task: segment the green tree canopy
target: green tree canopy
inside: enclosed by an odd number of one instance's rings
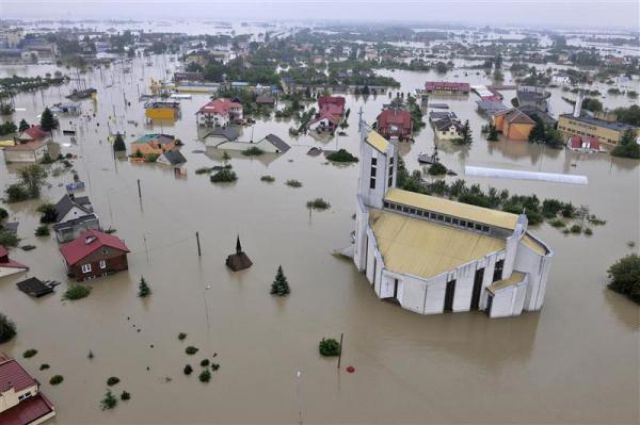
[[[57,119],[53,115],[47,106],[41,116],[41,120],[40,125],[43,130],[49,132],[58,128],[59,124]]]
[[[637,254],[631,254],[619,260],[608,269],[608,274],[610,281],[609,288],[619,293],[626,295],[635,302],[640,304],[640,256]]]

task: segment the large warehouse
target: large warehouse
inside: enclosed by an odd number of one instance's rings
[[[542,306],[553,253],[545,243],[528,232],[526,216],[488,209],[431,196],[406,191],[396,188],[397,150],[395,145],[361,123],[360,169],[357,198],[354,261],[357,268],[365,274],[379,298],[397,301],[403,308],[422,314],[484,310],[491,318],[516,316],[525,311],[539,310]]]

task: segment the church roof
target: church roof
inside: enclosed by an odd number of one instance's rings
[[[424,278],[430,278],[451,270],[469,262],[483,258],[487,254],[505,249],[505,240],[477,232],[469,231],[424,220],[392,212],[375,209],[370,209],[370,224],[375,236],[378,247],[384,261],[385,268],[393,272],[412,275]]]
[[[387,191],[384,200],[433,212],[435,212],[484,224],[495,227],[513,230],[516,226],[518,219],[518,215],[497,210],[490,209],[454,201],[443,198],[411,192],[395,188],[393,188]]]

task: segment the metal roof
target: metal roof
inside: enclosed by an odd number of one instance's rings
[[[485,208],[437,197],[407,191],[400,189],[394,188],[386,192],[385,201],[389,201],[430,211],[444,214],[491,226],[514,230],[517,223],[518,215],[497,210]]]
[[[389,143],[385,138],[375,131],[373,130],[368,133],[366,140],[366,142],[377,150],[382,153],[386,153]]]
[[[391,271],[426,278],[430,278],[451,270],[466,263],[483,258],[487,254],[505,249],[505,240],[476,232],[459,229],[396,213],[374,209],[370,209],[370,223],[386,268]]]

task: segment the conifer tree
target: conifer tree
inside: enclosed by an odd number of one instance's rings
[[[272,284],[270,294],[280,296],[285,296],[290,293],[290,289],[288,284],[287,279],[284,274],[281,266],[279,266],[274,282]]]
[[[53,130],[58,128],[58,122],[51,112],[47,106],[41,116],[41,120],[40,125],[43,130],[49,132]]]
[[[30,126],[25,119],[22,119],[19,124],[19,131],[22,132],[23,132],[29,128]]]
[[[126,148],[124,140],[121,134],[117,132],[113,145],[113,149],[117,152],[126,151]]]
[[[142,298],[149,296],[151,294],[151,290],[150,288],[143,277],[142,276],[139,285],[138,296]]]

